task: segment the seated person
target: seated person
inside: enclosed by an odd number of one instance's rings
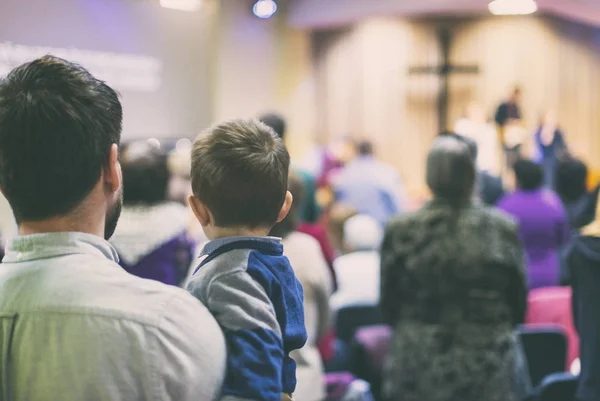
[[[159,151],[143,142],[136,142],[128,145],[122,153],[121,158],[124,187],[124,204],[120,222],[111,241],[119,256],[121,266],[130,273],[143,278],[151,279],[172,285],[180,285],[187,274],[193,256],[194,246],[187,233],[190,220],[190,216],[186,207],[178,203],[166,201],[169,176],[166,159]]]
[[[377,305],[379,301],[379,286],[380,276],[379,269],[380,261],[379,250],[383,236],[383,229],[377,220],[367,215],[357,215],[348,219],[344,224],[344,239],[349,253],[339,257],[333,262],[339,284],[338,292],[332,297],[331,302],[333,309],[338,310],[342,307],[355,304]]]
[[[287,191],[290,157],[282,141],[271,128],[255,120],[232,120],[215,126],[199,136],[192,149],[192,191],[188,202],[210,241],[201,252],[204,257],[188,283],[187,289],[207,307],[224,330],[228,351],[227,368],[223,394],[224,400],[254,400],[275,401],[290,399],[296,387],[296,364],[289,354],[303,347],[308,339],[304,319],[302,286],[296,277],[288,259],[283,254],[281,239],[268,236],[272,227],[285,218],[292,204],[292,194]]]
[[[570,237],[566,214],[559,198],[553,191],[543,188],[543,171],[541,166],[531,161],[525,160],[520,160],[515,163],[514,170],[517,190],[500,201],[498,207],[515,218],[519,224],[520,236],[526,250],[529,287],[531,289],[558,285],[560,280],[559,250],[568,241]]]

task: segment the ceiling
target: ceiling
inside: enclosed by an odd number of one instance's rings
[[[416,16],[431,15],[442,16],[487,14],[487,0],[290,0],[290,21],[292,25],[304,28],[317,28],[350,23],[367,17],[386,16]],[[541,12],[555,15],[600,27],[600,0],[537,0]]]

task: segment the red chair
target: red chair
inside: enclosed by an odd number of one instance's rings
[[[560,326],[564,331],[568,341],[567,360],[567,372],[575,359],[579,358],[579,338],[573,322],[571,304],[572,292],[570,287],[549,287],[532,290],[529,295],[528,302],[528,309],[525,321],[526,326],[534,325],[538,327],[541,325],[555,324]]]

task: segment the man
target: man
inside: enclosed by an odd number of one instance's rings
[[[394,215],[402,211],[403,191],[402,182],[399,175],[393,167],[376,159],[374,153],[372,144],[366,140],[357,145],[358,157],[346,165],[334,181],[333,185],[336,197],[339,201],[353,207],[358,213],[368,215],[376,219],[383,225]]]
[[[516,161],[520,158],[521,152],[521,148],[525,139],[526,133],[521,124],[522,116],[520,104],[521,96],[522,92],[520,87],[515,87],[506,101],[500,104],[495,115],[495,120],[498,130],[499,141],[502,147],[504,153],[501,161],[501,165],[505,169],[510,170]]]
[[[334,310],[339,310],[345,306],[358,305],[377,305],[379,301],[380,283],[380,257],[379,253],[384,232],[383,228],[377,220],[367,215],[356,215],[347,219],[343,227],[345,248],[347,253],[336,258],[334,265],[340,289],[331,297],[331,305]]]
[[[506,101],[500,104],[496,112],[495,116],[495,120],[498,126],[502,128],[505,128],[507,124],[521,121],[522,115],[519,103],[521,98],[521,87],[515,87]]]
[[[0,273],[0,400],[44,400],[213,400],[220,390],[224,372],[225,346],[221,331],[210,314],[198,301],[181,289],[134,277],[119,267],[115,251],[106,240],[115,230],[122,203],[122,180],[118,152],[122,122],[122,109],[116,92],[81,67],[52,56],[46,56],[16,68],[0,81],[0,187],[12,207],[19,229],[19,236],[9,240]]]
[[[491,174],[495,174],[499,172],[499,168],[498,164],[499,158],[499,146],[496,128],[487,119],[484,108],[476,102],[471,102],[466,106],[464,117],[458,120],[455,125],[454,130],[456,133],[469,138],[476,142],[479,149],[479,156],[477,162],[477,167],[481,170],[485,170]]]

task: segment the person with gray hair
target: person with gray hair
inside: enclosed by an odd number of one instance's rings
[[[345,222],[343,228],[345,246],[347,253],[335,259],[334,264],[335,273],[338,280],[338,291],[332,296],[331,301],[332,309],[337,310],[348,305],[376,305],[379,301],[379,282],[380,262],[379,249],[383,236],[383,228],[377,220],[367,215],[355,215]]]
[[[474,202],[472,196],[476,179],[475,161],[467,143],[455,136],[442,136],[435,140],[427,158],[427,183],[433,194],[433,200],[417,212],[397,217],[386,226],[381,253],[381,309],[387,323],[393,327],[394,333],[385,373],[383,391],[387,399],[410,401],[440,401],[463,400],[510,401],[523,399],[530,387],[525,363],[514,335],[514,327],[523,322],[526,308],[527,290],[524,269],[524,253],[519,241],[516,224],[499,212]]]
[[[488,171],[477,168],[474,196],[485,205],[490,206],[494,206],[501,200],[505,193],[503,183],[501,178],[493,175]],[[476,165],[480,157],[478,144],[471,138],[451,132],[445,132],[440,136],[453,136],[466,143],[473,158],[474,158]]]

